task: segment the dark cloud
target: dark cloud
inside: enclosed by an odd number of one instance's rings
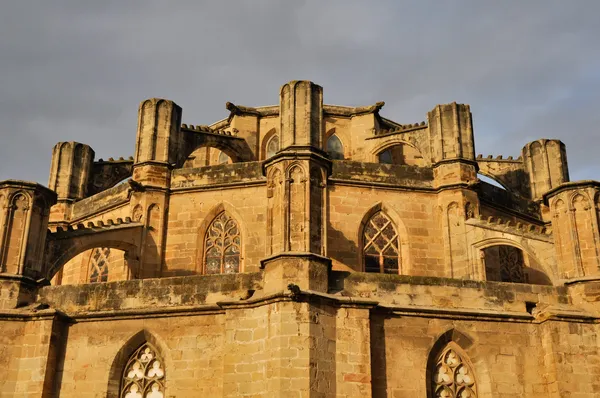
[[[385,100],[384,115],[400,122],[421,121],[435,104],[456,101],[471,104],[475,119],[477,151],[484,154],[518,155],[524,142],[541,137],[559,138],[567,144],[572,179],[599,178],[600,74],[600,26],[597,22],[600,5],[596,0],[571,2],[506,0],[501,2],[461,1],[444,2],[382,1],[205,1],[110,1],[96,2],[24,0],[4,3],[0,8],[0,179],[15,178],[46,182],[52,145],[59,141],[74,140],[92,145],[98,157],[127,156],[133,153],[137,105],[145,97],[171,98],[184,108],[184,122],[205,125],[226,116],[225,100],[248,105],[276,104],[279,85],[291,79],[310,79],[323,86],[327,103],[359,105]]]

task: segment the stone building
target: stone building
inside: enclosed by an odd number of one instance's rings
[[[475,156],[472,116],[468,104],[437,105],[428,113],[426,122],[403,125],[379,115],[383,103],[361,107],[323,105],[321,87],[305,80],[282,85],[279,105],[254,108],[227,103],[228,117],[209,126],[182,124],[182,109],[170,100],[150,99],[140,103],[135,153],[130,159],[96,160],[92,147],[65,141],[54,146],[48,186],[13,180],[0,181],[0,396],[4,397],[446,397],[600,397],[600,182],[592,181],[569,182],[565,145],[558,140],[542,139],[526,144],[518,158]],[[481,181],[480,175],[495,179],[503,188]]]

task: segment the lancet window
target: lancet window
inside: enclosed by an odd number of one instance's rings
[[[278,150],[279,152],[280,145],[279,141],[279,137],[275,134],[268,142],[266,148],[266,157],[267,159],[275,155]]]
[[[164,363],[157,351],[150,343],[145,343],[136,350],[127,363],[124,369],[122,377],[120,398],[164,398],[165,394],[165,374]]]
[[[110,248],[95,248],[92,252],[90,259],[89,276],[89,283],[107,282],[108,279],[109,265]]]
[[[366,272],[374,272],[396,274],[399,272],[399,265],[400,259],[399,254],[398,235],[392,222],[388,216],[382,211],[377,211],[367,222],[364,228],[363,235],[363,246],[364,268]]]
[[[433,397],[438,398],[477,398],[477,389],[473,370],[466,361],[450,343],[441,353],[437,358],[431,382]]]
[[[205,238],[204,263],[204,270],[206,274],[232,273],[236,273],[240,271],[240,254],[241,242],[240,231],[237,222],[225,212],[222,212],[214,219],[208,228]]]
[[[327,143],[327,153],[329,154],[330,158],[336,160],[340,160],[344,159],[344,149],[343,145],[341,141],[337,136],[338,135],[333,134],[328,138]]]

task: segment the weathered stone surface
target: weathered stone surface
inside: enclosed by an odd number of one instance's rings
[[[323,89],[310,81],[293,81],[282,86],[279,105],[260,107],[225,104],[230,116],[211,125],[181,124],[182,110],[172,100],[150,99],[140,103],[135,155],[128,159],[93,160],[94,151],[83,143],[59,143],[54,149],[49,182],[51,190],[26,181],[0,181],[0,397],[438,397],[600,397],[600,182],[592,181],[569,182],[565,145],[557,140],[537,140],[526,144],[519,159],[475,156],[471,107],[455,103],[436,106],[422,123],[398,123],[379,115],[384,103],[355,107],[322,104]],[[477,172],[500,181],[507,191],[478,180]]]

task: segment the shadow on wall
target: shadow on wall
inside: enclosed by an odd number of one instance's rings
[[[385,333],[384,320],[385,322],[385,316],[381,314],[375,314],[371,316],[370,323],[371,368],[372,382],[372,398],[383,398],[387,397],[387,375]]]
[[[524,271],[527,276],[527,280],[529,284],[548,285],[552,286],[552,282],[548,276],[543,272],[539,270],[533,268],[527,267]]]
[[[349,239],[342,231],[335,229],[328,221],[328,233],[327,237],[328,243],[328,251],[327,255],[334,261],[334,269],[341,270],[350,270],[361,271],[361,264],[358,263],[358,257],[359,249],[355,241]],[[335,261],[344,265],[336,267]],[[360,228],[357,224],[356,229]]]

